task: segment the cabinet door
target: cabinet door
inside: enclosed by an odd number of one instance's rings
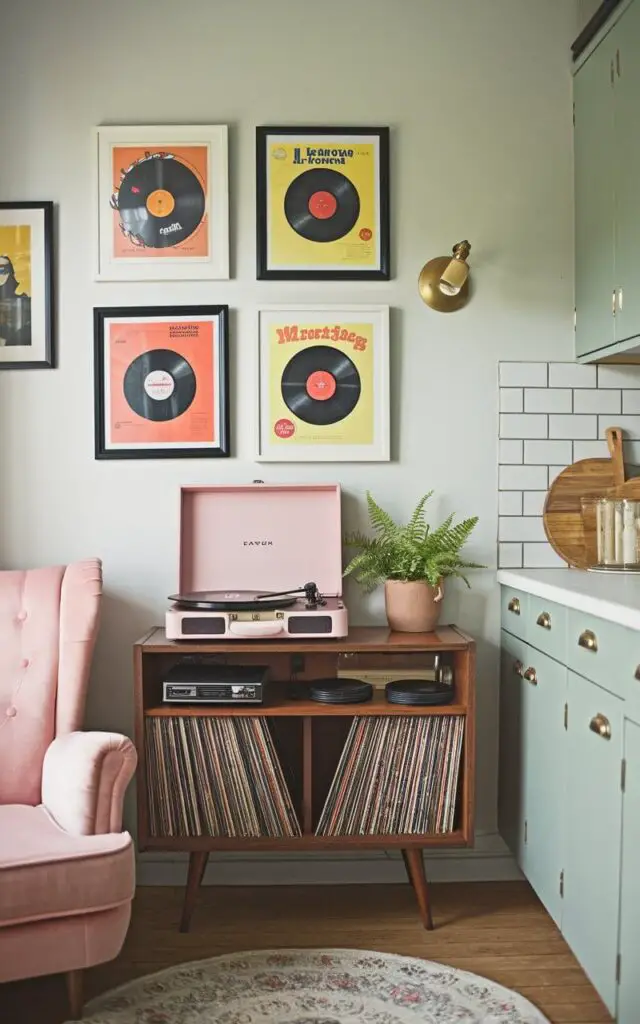
[[[625,791],[623,797],[622,849],[620,903],[620,978],[618,994],[618,1024],[637,1024],[640,1004],[640,872],[638,868],[638,852],[640,848],[640,726],[627,720],[624,732],[624,754],[626,762]]]
[[[613,344],[615,339],[612,301],[616,284],[614,269],[614,219],[615,215],[614,186],[615,161],[614,152],[614,106],[612,76],[615,48],[608,35],[574,76],[575,127],[574,132],[575,200],[575,291],[576,313],[576,355],[580,356]]]
[[[566,940],[611,1013],[615,1012],[622,797],[621,784],[623,702],[596,685],[569,671],[568,679],[567,774],[563,910],[562,927]]]
[[[561,923],[562,907],[560,880],[563,861],[565,806],[566,753],[565,708],[567,685],[567,668],[533,648],[528,648],[523,682],[525,687],[523,704],[527,741],[525,755],[525,841],[522,859],[522,869],[542,902],[557,924]]]
[[[615,144],[610,155],[611,171],[615,167],[616,181],[615,218],[615,274],[619,295],[615,323],[616,342],[640,335],[640,205],[638,194],[640,175],[640,5],[636,2],[628,8],[610,34],[611,41],[615,46],[614,64],[615,70]]]
[[[564,708],[566,693],[566,668],[503,630],[501,651],[499,798],[499,830],[521,868],[554,920],[560,922],[561,906],[559,884],[562,859],[565,733],[564,726]]]
[[[524,686],[523,674],[525,667],[527,646],[523,641],[502,629],[501,640],[500,706],[499,731],[499,782],[498,823],[500,833],[520,865],[524,846],[525,803],[524,798],[526,736],[523,710]]]

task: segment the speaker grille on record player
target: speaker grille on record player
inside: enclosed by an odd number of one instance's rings
[[[302,633],[313,634],[327,634],[331,633],[332,627],[332,617],[324,615],[303,615],[297,616],[293,615],[288,617],[288,632],[291,634],[298,634]]]
[[[226,629],[226,619],[221,616],[213,617],[183,617],[181,625],[182,633],[190,635],[217,634],[224,634]]]

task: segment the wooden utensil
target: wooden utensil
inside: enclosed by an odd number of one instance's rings
[[[582,499],[594,499],[607,495],[610,490],[626,486],[622,444],[622,430],[616,427],[609,427],[605,433],[611,458],[598,458],[579,460],[561,472],[550,487],[546,497],[543,515],[543,522],[548,541],[559,556],[570,565],[581,568],[586,568],[595,563],[595,529],[584,529],[582,511]]]

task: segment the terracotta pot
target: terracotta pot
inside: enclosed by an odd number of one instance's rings
[[[429,632],[433,631],[440,617],[443,592],[442,583],[434,588],[425,581],[386,580],[385,585],[385,607],[389,626],[393,631],[410,632]]]

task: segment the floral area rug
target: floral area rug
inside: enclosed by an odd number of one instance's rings
[[[92,1001],[85,1007],[84,1024],[549,1024],[548,1020],[524,998],[486,979],[433,962],[399,956],[356,950],[329,949],[246,952],[183,964],[137,980]]]

